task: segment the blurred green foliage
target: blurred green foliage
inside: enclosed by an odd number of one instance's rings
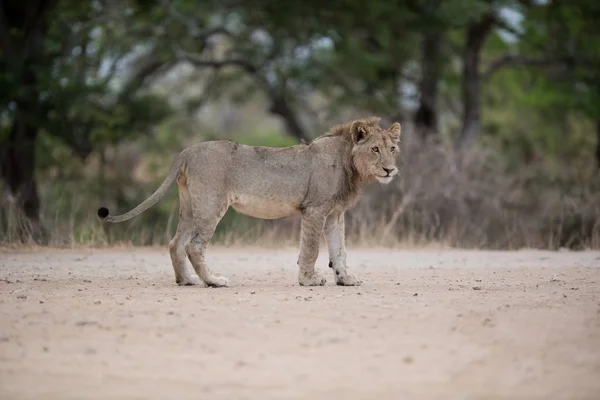
[[[137,244],[164,243],[177,225],[175,188],[166,200],[123,228],[101,226],[92,221],[99,202],[124,212],[144,199],[160,183],[174,155],[191,141],[225,138],[252,145],[287,146],[316,136],[343,118],[373,114],[419,126],[418,111],[426,105],[440,123],[430,126],[442,143],[453,143],[460,137],[469,96],[480,96],[481,117],[480,144],[502,154],[505,174],[534,173],[550,187],[573,188],[576,183],[596,178],[600,160],[600,5],[594,0],[556,1],[504,0],[439,0],[383,1],[334,0],[325,4],[316,1],[228,0],[198,2],[191,0],[129,1],[123,2],[58,0],[37,8],[34,1],[8,2],[1,11],[7,26],[0,27],[0,169],[4,185],[0,213],[0,229],[11,240],[12,213],[26,212],[40,189],[41,213],[53,236],[67,242],[113,242],[127,239]],[[221,239],[234,229],[252,235],[257,226],[271,226],[272,222],[258,222],[229,211],[216,232]],[[467,77],[463,70],[472,44],[468,33],[480,32],[483,45],[477,56],[476,76]],[[481,81],[481,90],[469,93],[470,80]],[[271,116],[283,124],[260,124]]]

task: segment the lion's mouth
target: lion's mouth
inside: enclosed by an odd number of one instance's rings
[[[376,178],[379,182],[383,184],[387,184],[391,182],[393,180],[393,176],[386,176],[382,177],[380,176],[376,176]]]

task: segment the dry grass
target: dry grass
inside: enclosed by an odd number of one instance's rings
[[[368,247],[421,247],[425,246],[506,249],[529,248],[556,249],[562,247],[577,249],[600,248],[600,176],[594,171],[585,172],[563,165],[557,166],[541,162],[537,164],[512,168],[500,155],[490,148],[478,147],[458,157],[450,146],[437,142],[423,143],[408,131],[403,133],[400,178],[386,186],[375,184],[367,188],[357,206],[346,214],[348,245]],[[56,247],[103,246],[165,245],[172,235],[177,223],[177,197],[172,193],[157,210],[152,210],[130,222],[116,226],[104,226],[96,220],[95,210],[100,201],[94,191],[81,190],[82,181],[65,186],[57,203],[62,202],[60,207],[50,201],[45,208],[44,219],[51,245]],[[212,240],[215,245],[228,246],[297,247],[300,233],[300,217],[292,217],[274,221],[262,221],[232,214]],[[0,243],[9,244],[19,242],[19,230],[23,220],[10,201],[3,201],[0,210]],[[145,196],[148,188],[144,187],[128,197],[132,207]],[[163,178],[157,174],[157,182]]]
[[[401,179],[391,187],[375,187],[354,212],[354,230],[361,239],[373,233],[379,236],[379,241],[406,241],[418,243],[438,242],[455,247],[509,249],[522,248],[600,248],[600,178],[596,171],[590,171],[587,175],[575,170],[541,163],[511,170],[500,155],[489,148],[477,147],[459,157],[450,147],[440,143],[424,143],[409,135],[403,144]]]

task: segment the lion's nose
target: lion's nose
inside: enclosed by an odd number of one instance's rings
[[[388,169],[388,168],[383,167],[383,169],[386,173],[388,177],[395,169],[395,168]]]

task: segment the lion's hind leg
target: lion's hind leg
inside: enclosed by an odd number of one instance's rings
[[[185,245],[191,235],[193,227],[193,219],[189,191],[185,185],[179,185],[179,205],[180,209],[179,216],[179,221],[176,233],[169,244],[169,251],[175,275],[176,283],[181,286],[194,285],[198,285],[202,283],[198,276],[193,272],[189,268],[186,264],[186,254]]]
[[[300,252],[298,260],[299,272],[299,284],[302,286],[323,286],[326,282],[325,278],[315,271],[314,266],[318,257],[319,249],[319,243],[326,215],[322,210],[316,209],[306,209],[303,213],[301,231],[301,235]]]
[[[202,194],[190,187],[190,192],[192,200],[193,225],[190,238],[186,244],[185,249],[190,260],[198,276],[208,285],[214,287],[227,287],[230,283],[229,279],[225,277],[212,274],[206,263],[205,256],[206,249],[215,231],[217,225],[225,213],[229,206],[226,196],[215,193],[208,193]]]

